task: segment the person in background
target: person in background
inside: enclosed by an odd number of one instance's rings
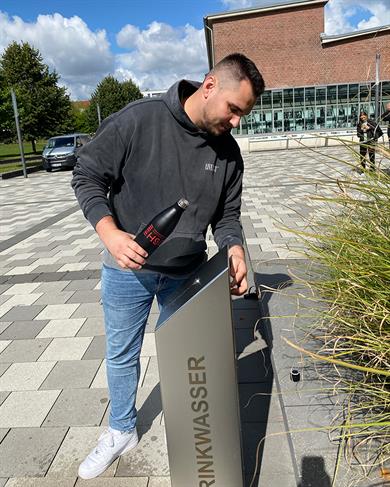
[[[230,131],[239,125],[241,117],[249,114],[257,99],[264,90],[264,81],[255,64],[243,54],[235,53],[224,58],[208,73],[202,83],[185,80],[178,81],[160,98],[151,98],[136,101],[104,120],[93,139],[80,149],[73,175],[72,186],[85,216],[95,229],[105,248],[102,275],[102,300],[105,322],[107,377],[110,396],[109,428],[100,436],[97,445],[79,466],[79,477],[89,480],[103,473],[116,458],[136,446],[138,442],[135,401],[140,373],[140,354],[147,320],[155,295],[160,306],[207,260],[205,236],[210,224],[218,248],[228,247],[232,294],[241,295],[247,291],[247,274],[240,217],[243,163],[239,148]],[[138,231],[160,211],[178,201],[182,196],[190,202],[174,231],[152,255],[148,256],[146,251],[133,240]]]
[[[389,148],[390,148],[390,102],[386,104],[386,109],[382,116],[382,121],[388,123],[387,131]]]
[[[366,167],[366,157],[368,152],[370,164],[370,170],[375,171],[375,145],[380,137],[384,134],[383,133],[379,125],[373,120],[368,118],[368,114],[366,112],[362,111],[359,116],[359,120],[357,124],[357,135],[359,139],[360,143],[360,162],[364,171]]]

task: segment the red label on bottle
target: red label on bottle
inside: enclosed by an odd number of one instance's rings
[[[165,239],[165,237],[156,230],[152,224],[145,229],[143,233],[146,238],[156,247],[160,245]]]

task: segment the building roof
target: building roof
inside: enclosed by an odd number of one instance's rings
[[[286,1],[274,3],[260,7],[253,7],[249,8],[226,11],[218,13],[210,14],[204,17],[205,21],[211,21],[224,18],[241,16],[248,15],[255,13],[263,13],[265,12],[298,7],[300,8],[306,5],[308,6],[318,4],[325,4],[330,0],[290,0]]]
[[[260,7],[256,7],[226,11],[218,13],[210,14],[204,17],[204,27],[206,40],[206,44],[209,63],[210,68],[212,68],[214,64],[213,42],[212,35],[212,25],[215,20],[238,17],[260,13],[258,14],[286,9],[295,8],[301,8],[305,6],[317,5],[326,5],[329,0],[289,0],[287,1],[279,2]]]
[[[384,31],[390,31],[390,23],[389,25],[385,25],[368,29],[358,30],[346,33],[333,35],[328,35],[324,33],[320,35],[322,43],[323,44],[340,41],[362,36],[375,34]]]

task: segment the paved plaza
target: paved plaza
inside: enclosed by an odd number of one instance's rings
[[[79,209],[70,186],[71,172],[46,173],[37,172],[25,179],[21,177],[0,181],[1,224],[0,229],[0,487],[68,487],[85,485],[107,487],[170,487],[170,481],[153,330],[158,317],[157,305],[152,306],[141,354],[141,378],[138,398],[140,445],[118,460],[99,478],[89,481],[77,479],[78,465],[92,447],[107,424],[109,400],[106,381],[104,354],[105,347],[100,292],[101,242]],[[300,230],[322,204],[307,198],[311,194],[330,194],[332,187],[323,185],[327,175],[337,176],[348,170],[336,161],[346,152],[340,148],[328,148],[319,153],[304,149],[244,154],[245,170],[242,219],[251,271],[250,284],[265,285],[270,275],[285,278],[288,265],[302,260],[301,245],[287,228]],[[256,463],[256,445],[265,432],[286,431],[291,425],[303,427],[307,424],[325,425],[330,417],[318,409],[311,420],[301,406],[314,402],[304,392],[295,390],[284,402],[280,400],[282,390],[290,388],[289,367],[301,359],[280,342],[280,329],[289,337],[295,337],[288,319],[272,321],[273,355],[258,346],[262,338],[255,330],[260,317],[260,308],[256,301],[238,299],[233,302],[238,362],[247,362],[239,376],[247,486]],[[264,487],[294,487],[303,478],[305,466],[301,456],[320,459],[316,464],[332,478],[336,450],[318,441],[318,433],[310,433],[307,437],[297,436],[292,444],[289,435],[275,436],[264,443],[261,455],[261,473],[255,484]],[[265,415],[261,396],[256,397],[244,408],[251,396],[259,392],[271,392]],[[277,298],[265,303],[269,314],[280,313]],[[301,487],[327,487],[331,484],[302,482]],[[215,243],[209,240],[209,255],[216,253]],[[383,484],[366,482],[354,484],[363,487]]]

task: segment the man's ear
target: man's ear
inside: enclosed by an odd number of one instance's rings
[[[206,100],[215,90],[217,86],[217,79],[214,74],[209,74],[205,79],[202,86],[203,88],[203,95]]]

